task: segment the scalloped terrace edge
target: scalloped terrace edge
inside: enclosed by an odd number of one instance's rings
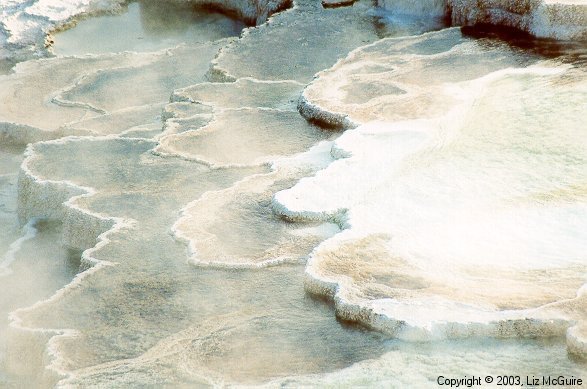
[[[326,221],[338,224],[342,232],[323,242],[313,250],[306,265],[304,280],[304,289],[308,294],[333,302],[335,314],[340,320],[357,323],[366,327],[405,341],[416,342],[424,342],[448,339],[460,339],[478,337],[485,337],[501,339],[514,338],[531,338],[566,337],[567,350],[569,354],[587,360],[587,326],[584,322],[564,313],[569,306],[587,304],[587,284],[579,289],[575,298],[555,302],[534,308],[519,310],[497,312],[495,317],[472,320],[462,320],[434,322],[430,327],[424,327],[395,318],[384,312],[377,304],[353,302],[349,292],[352,288],[345,287],[345,281],[341,279],[332,279],[319,273],[314,267],[314,263],[320,252],[338,243],[336,239],[345,239],[344,231],[350,231],[345,208],[323,212],[291,210],[274,196],[272,200],[272,209],[286,220],[295,221]],[[335,159],[351,157],[335,152],[330,152]]]
[[[341,320],[358,323],[367,327],[406,341],[422,342],[445,339],[458,339],[474,337],[513,338],[525,338],[566,337],[567,353],[587,360],[587,325],[584,320],[565,314],[568,306],[587,304],[587,284],[578,290],[576,297],[529,309],[499,312],[496,317],[474,320],[462,320],[434,322],[430,328],[417,325],[392,317],[374,303],[354,302],[348,291],[353,288],[346,287],[344,279],[332,279],[323,275],[315,268],[314,263],[320,252],[337,243],[335,237],[325,241],[314,249],[306,265],[304,287],[308,293],[333,302],[336,316]],[[338,224],[341,230],[347,230],[351,227],[347,218],[348,209],[336,209],[325,211],[291,209],[276,194],[272,200],[272,209],[284,219],[294,221],[328,221]],[[298,110],[307,119],[327,127],[332,127],[344,130],[357,128],[363,124],[352,120],[346,113],[329,111],[306,96],[307,86],[302,93],[298,102]],[[334,159],[350,158],[353,154],[339,147],[335,141],[330,153]],[[347,60],[366,47],[377,43],[353,49],[346,57],[339,60],[333,67]],[[326,70],[317,74],[315,78],[319,78]],[[342,239],[341,234],[337,236]]]
[[[104,267],[114,266],[115,263],[97,259],[93,254],[109,243],[111,235],[124,229],[133,229],[135,224],[135,220],[107,216],[84,209],[76,204],[78,200],[92,196],[96,193],[95,189],[78,185],[68,181],[47,180],[33,173],[29,166],[38,156],[35,150],[35,145],[50,144],[61,144],[78,141],[82,139],[88,141],[86,137],[69,136],[64,138],[29,144],[25,152],[25,158],[21,165],[18,183],[18,217],[20,222],[24,223],[33,217],[63,221],[63,243],[69,248],[83,250],[80,265],[80,272],[67,284],[47,298],[27,307],[17,309],[9,314],[9,327],[18,336],[31,336],[34,341],[47,342],[42,361],[46,365],[38,367],[46,369],[42,374],[42,380],[55,383],[66,377],[70,377],[75,374],[66,368],[66,362],[57,350],[57,342],[62,338],[76,337],[79,333],[73,329],[59,329],[31,327],[26,325],[22,315],[56,301],[80,287],[82,281]],[[147,140],[134,138],[120,138],[116,136],[105,136],[92,140],[99,141],[109,138],[114,138],[129,142]],[[48,370],[57,376],[52,377]]]
[[[36,328],[27,326],[21,316],[38,308],[56,301],[78,288],[86,277],[90,277],[101,269],[116,264],[95,258],[93,254],[110,242],[109,236],[121,230],[134,227],[136,221],[94,213],[75,204],[79,199],[93,196],[96,192],[93,188],[80,186],[68,181],[47,180],[33,173],[28,165],[37,157],[35,146],[39,144],[65,143],[85,138],[80,134],[57,133],[51,134],[34,127],[13,123],[1,122],[0,127],[0,138],[16,144],[29,144],[25,152],[25,157],[21,165],[18,183],[18,218],[21,224],[33,217],[45,218],[63,221],[63,242],[67,247],[83,250],[81,259],[80,272],[68,283],[48,298],[37,302],[31,306],[17,309],[9,314],[9,328],[15,332],[15,336],[30,336],[33,341],[47,343],[42,359],[40,368],[46,369],[42,379],[57,383],[63,379],[75,377],[75,373],[67,368],[67,364],[57,349],[57,344],[61,338],[72,338],[79,334],[73,329]],[[274,1],[270,0],[235,0],[227,4],[221,0],[214,1],[170,0],[180,3],[192,3],[214,7],[223,12],[234,15],[249,23],[265,23],[269,16],[292,5],[291,0]],[[84,11],[69,17],[45,31],[44,42],[45,52],[50,54],[52,33],[75,26],[80,19],[103,14],[115,14],[125,10],[116,2],[111,9],[103,9],[90,12]],[[97,140],[115,138],[124,141],[147,141],[141,138],[121,138],[115,135],[100,136]]]
[[[77,199],[90,196],[94,193],[93,189],[78,186],[70,182],[45,180],[34,175],[28,168],[28,163],[35,157],[34,146],[29,146],[22,165],[19,183],[19,192],[37,193],[38,198],[47,200],[30,208],[28,202],[19,197],[19,220],[24,221],[39,212],[64,221],[64,230],[69,232],[86,230],[85,236],[65,236],[65,243],[69,246],[85,249],[82,255],[82,265],[85,269],[69,283],[46,300],[40,301],[29,307],[16,310],[10,314],[11,328],[36,333],[52,333],[48,352],[54,359],[47,367],[62,376],[71,376],[72,372],[60,367],[58,352],[52,346],[58,337],[76,336],[75,330],[37,329],[24,326],[19,315],[58,299],[69,291],[78,287],[83,279],[101,268],[113,264],[95,259],[91,254],[107,244],[109,235],[125,228],[132,228],[133,221],[96,214],[74,205]],[[363,307],[347,302],[338,295],[339,285],[335,282],[312,275],[308,265],[305,287],[308,292],[330,298],[334,301],[337,316],[344,320],[352,320],[389,334],[397,334],[399,330],[405,327],[406,323],[391,320],[370,307]],[[573,326],[566,320],[552,320],[545,322],[535,319],[521,319],[487,323],[484,333],[515,336],[524,327],[540,333],[561,334],[566,331],[567,344],[569,352],[587,358],[587,327],[579,324]],[[222,2],[175,0],[181,2],[197,3],[219,7],[228,12],[234,12],[246,20],[264,23],[270,15],[292,4],[290,0],[275,2],[269,0]],[[302,94],[299,105],[300,112],[305,117],[334,127],[353,128],[357,125],[340,114],[327,112],[305,100]],[[535,8],[578,7],[573,20],[583,20],[582,32],[570,36],[583,40],[587,40],[587,5],[546,3],[542,1],[526,1],[525,3],[539,5]],[[0,133],[4,138],[20,138],[19,134],[23,129],[28,135],[22,138],[44,138],[36,133],[36,129],[11,123],[2,125]],[[463,13],[459,15],[453,11],[462,8],[446,8],[454,23],[473,24],[487,22],[488,16],[479,19]],[[69,18],[45,33],[45,44],[52,34],[59,29],[74,27],[76,20],[96,14],[81,13]],[[455,327],[450,333],[458,335],[470,335],[471,330]],[[228,74],[223,74],[223,81],[233,81]],[[70,137],[49,142],[71,141],[74,137]],[[560,39],[566,39],[560,35],[542,35]],[[497,25],[510,25],[498,20]],[[538,36],[543,32],[529,31]],[[496,22],[495,18],[489,17],[489,22]],[[210,72],[214,73],[214,60]],[[297,219],[291,213],[288,218]],[[82,224],[84,229],[74,228]],[[465,0],[459,0],[461,6]],[[130,141],[137,139],[125,138]]]

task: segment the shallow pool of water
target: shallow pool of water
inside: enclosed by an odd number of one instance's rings
[[[333,163],[330,150],[339,133],[309,123],[297,113],[298,96],[317,71],[330,67],[354,49],[383,37],[416,34],[443,27],[441,20],[429,22],[383,13],[366,0],[349,7],[324,10],[317,1],[301,0],[296,8],[277,15],[270,22],[234,40],[245,25],[221,14],[148,0],[130,3],[126,13],[82,20],[75,28],[55,34],[54,58],[24,64],[21,74],[0,78],[0,92],[7,103],[0,119],[26,124],[51,140],[31,145],[25,159],[22,146],[7,145],[0,150],[0,215],[7,227],[1,226],[0,254],[23,235],[18,224],[43,215],[37,234],[17,251],[4,284],[0,277],[0,386],[146,387],[224,384],[284,386],[377,387],[436,385],[436,377],[490,374],[582,375],[586,366],[567,357],[563,336],[539,340],[495,340],[484,338],[409,343],[337,318],[334,306],[306,293],[308,278],[304,265],[313,248],[340,231],[338,224],[315,221],[291,223],[273,212],[272,196]],[[452,85],[509,66],[525,66],[536,61],[535,55],[492,48],[492,42],[460,63],[444,53],[458,42],[464,56],[475,52],[456,29],[410,45],[397,41],[412,56],[431,56],[431,61],[381,56],[372,45],[368,63],[333,81],[355,80],[329,96],[331,102],[342,96],[342,105],[357,115],[380,115],[388,119],[404,113],[412,120],[429,113],[424,103],[439,100],[440,111],[454,100],[432,96],[434,81]],[[400,267],[378,265],[380,251],[367,249],[355,262],[352,249],[329,256],[328,275],[360,280],[363,297],[378,298],[388,290],[378,284],[411,285]],[[389,156],[382,140],[379,162],[359,173],[351,187],[355,190],[374,173],[380,181],[391,174],[382,163]],[[319,203],[332,195],[346,196],[343,179],[336,179],[328,190],[311,191]],[[382,79],[399,73],[404,83],[394,88],[369,85],[370,78]],[[409,98],[405,104],[377,104],[388,90],[394,99]],[[421,99],[401,92],[414,83]],[[388,200],[383,190],[375,196],[367,192],[361,198]],[[233,83],[206,82],[216,77],[223,80],[241,79]],[[473,138],[482,139],[487,132],[483,126]],[[37,306],[10,314],[43,299]],[[65,287],[77,273],[90,268]],[[500,132],[500,139],[516,144]]]
[[[185,4],[174,4],[170,2],[163,3],[155,0],[146,0],[130,3],[126,12],[119,15],[104,16],[82,20],[74,28],[56,33],[53,48],[53,52],[58,55],[70,55],[93,54],[127,51],[135,51],[139,52],[154,51],[182,44],[202,43],[227,37],[238,36],[245,25],[240,21],[219,13]]]

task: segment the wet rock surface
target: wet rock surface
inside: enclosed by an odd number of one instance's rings
[[[582,67],[553,61],[494,40],[464,37],[457,28],[415,37],[380,39],[387,34],[421,33],[423,24],[409,22],[399,30],[386,29],[383,16],[369,2],[359,1],[348,7],[325,9],[319,1],[302,0],[235,38],[232,21],[220,21],[207,42],[187,42],[153,50],[68,55],[24,62],[0,79],[0,216],[4,222],[0,248],[10,254],[10,272],[0,275],[12,291],[1,298],[0,385],[17,386],[27,382],[39,387],[229,385],[297,386],[315,382],[336,385],[338,370],[345,381],[370,386],[378,382],[377,369],[392,377],[400,376],[397,366],[412,366],[405,378],[418,383],[433,382],[421,373],[436,365],[439,354],[454,373],[470,374],[470,368],[499,369],[517,360],[529,369],[550,369],[538,360],[554,356],[562,373],[579,374],[585,366],[567,360],[563,338],[566,332],[569,353],[584,353],[583,296],[575,297],[584,280],[585,260],[580,217],[584,211],[584,162],[576,136],[585,88]],[[431,252],[456,238],[441,222],[447,218],[461,226],[469,242],[479,242],[485,230],[468,228],[486,222],[488,240],[464,253],[449,244],[441,260],[410,246],[422,232],[414,226],[430,225],[423,239]],[[487,344],[450,342],[423,358],[407,340],[431,340],[474,336]],[[233,3],[243,18],[260,22],[284,4]],[[474,205],[477,198],[487,201],[471,222],[447,198]],[[556,336],[558,340],[542,347],[532,342],[486,340],[490,337],[537,337]],[[521,242],[511,257],[493,249],[507,233]],[[458,121],[437,119],[458,107],[469,132],[449,131]],[[463,356],[488,346],[501,357],[478,352],[474,362],[463,362]],[[552,118],[563,120],[566,131],[554,138]],[[505,124],[507,115],[525,118],[517,129]],[[527,172],[547,167],[549,179],[540,180]],[[503,110],[503,91],[520,100]],[[565,242],[565,259],[556,255],[553,242]],[[438,140],[423,155],[414,154],[429,139]],[[552,238],[532,252],[529,248],[548,233]],[[488,123],[505,123],[494,139]],[[507,230],[505,220],[519,220],[518,231]],[[548,114],[555,106],[565,110],[564,119]],[[432,206],[442,210],[432,222],[426,218]],[[333,307],[309,294],[334,299]],[[500,151],[512,169],[504,173]],[[523,204],[528,213],[516,213],[514,204]],[[447,320],[446,312],[459,313],[458,320]],[[475,169],[491,172],[484,178],[475,174]],[[465,261],[482,253],[481,263]],[[31,222],[31,230],[19,231],[19,226]],[[372,332],[349,321],[382,330]],[[532,267],[525,254],[539,258]],[[364,126],[341,135],[337,130]],[[483,219],[495,212],[504,218]],[[435,31],[437,22],[423,27]],[[499,271],[487,277],[494,264]]]

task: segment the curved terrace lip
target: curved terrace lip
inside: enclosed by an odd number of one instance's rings
[[[120,0],[15,0],[0,10],[0,60],[0,74],[0,136],[0,223],[0,234],[13,228],[6,240],[0,235],[0,317],[0,382],[46,387],[170,384],[299,386],[345,383],[406,385],[403,370],[416,387],[431,382],[426,369],[443,366],[442,378],[476,369],[518,366],[576,378],[587,358],[586,201],[584,177],[582,102],[586,89],[587,2],[575,0],[493,1],[461,0],[378,0],[187,0],[173,6],[154,0],[127,2]],[[121,24],[104,35],[122,46],[84,52],[83,41],[96,38],[108,14]],[[2,279],[17,287],[26,277],[31,299],[25,304],[2,297]],[[66,54],[53,45],[60,33],[77,35],[78,48]],[[386,9],[394,7],[393,16],[410,15],[405,25],[385,27]],[[46,247],[69,257],[51,268],[42,252]],[[124,17],[133,18],[138,32],[124,47]],[[202,32],[195,41],[182,42],[195,22]],[[83,23],[95,23],[98,29],[83,33]],[[19,158],[4,158],[14,145]],[[34,273],[36,261],[47,275]]]

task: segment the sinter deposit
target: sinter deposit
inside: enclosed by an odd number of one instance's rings
[[[356,2],[220,0],[196,1],[0,0],[0,387],[192,387],[196,386],[337,387],[437,387],[437,375],[449,377],[498,374],[587,377],[587,286],[587,132],[586,1],[451,0]]]

